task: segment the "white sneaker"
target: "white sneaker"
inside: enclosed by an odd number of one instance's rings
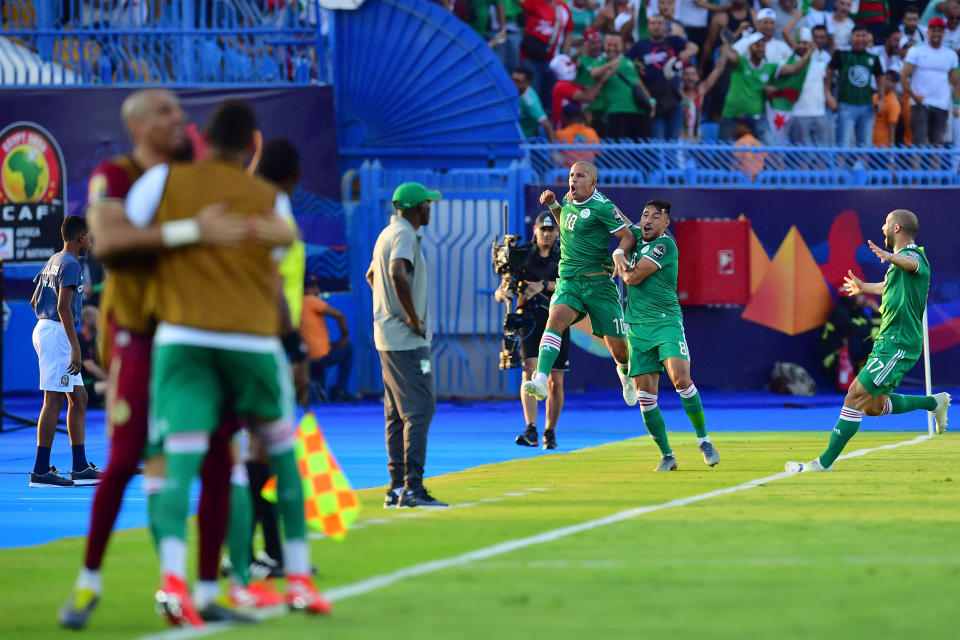
[[[933,412],[936,424],[936,430],[937,434],[941,434],[947,429],[947,412],[948,408],[951,404],[951,397],[949,393],[943,392],[932,395],[937,401],[937,407]]]
[[[544,373],[537,372],[533,374],[532,379],[523,383],[522,388],[523,393],[534,396],[539,400],[544,400],[549,396],[549,392],[547,382],[548,378]]]
[[[809,463],[795,462],[789,462],[785,464],[785,471],[789,473],[814,472],[829,472],[834,470],[833,465],[824,468],[817,457]]]
[[[622,386],[622,392],[623,398],[626,404],[631,407],[636,405],[638,400],[637,392],[633,380],[628,375],[622,374],[618,366],[616,366],[616,371],[621,382]]]

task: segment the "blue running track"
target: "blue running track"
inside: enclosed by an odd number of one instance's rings
[[[86,533],[94,488],[28,488],[35,455],[35,427],[0,434],[0,548],[29,546]],[[550,454],[514,444],[514,438],[524,427],[518,401],[440,403],[431,428],[427,464],[428,477],[444,474],[486,464]],[[825,436],[836,422],[843,396],[834,393],[806,398],[779,396],[762,392],[721,392],[704,390],[702,396],[710,431],[822,431]],[[356,405],[324,405],[316,407],[317,418],[337,458],[356,489],[385,485],[386,481],[382,404],[367,403]],[[646,435],[639,408],[628,409],[615,391],[603,390],[585,394],[569,394],[557,429],[560,453]],[[86,446],[88,459],[104,468],[109,447],[104,434],[104,415],[102,409],[88,412]],[[140,475],[130,483],[117,528],[145,527],[146,515]],[[907,430],[923,432],[926,428],[924,412],[864,420],[863,430]],[[660,400],[669,431],[692,431],[676,393],[662,388]],[[39,412],[41,395],[6,396],[4,409],[15,415],[34,420]],[[71,465],[67,434],[57,433],[50,462],[66,473]],[[4,421],[4,429],[16,428],[16,423]],[[718,437],[718,448],[723,451],[722,437]]]

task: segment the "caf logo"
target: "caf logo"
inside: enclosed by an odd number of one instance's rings
[[[34,123],[18,122],[5,128],[0,134],[0,204],[11,204],[56,203],[62,206],[65,189],[64,163],[61,150],[49,132]]]

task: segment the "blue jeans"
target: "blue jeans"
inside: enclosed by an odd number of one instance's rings
[[[751,122],[751,127],[754,135],[758,140],[764,144],[769,145],[773,144],[772,136],[767,119],[764,114],[759,116],[746,116]],[[722,141],[734,141],[733,129],[736,118],[725,118],[721,120],[719,127],[719,139]]]
[[[834,144],[835,128],[833,114],[829,111],[822,116],[804,116],[792,117],[789,124],[789,134],[791,143],[809,146],[813,145],[826,146]]]
[[[871,146],[874,126],[874,105],[852,105],[840,103],[838,113],[838,141],[840,145],[845,147],[862,146]]]
[[[682,122],[682,108],[678,105],[668,116],[657,116],[651,120],[651,138],[656,139],[675,140],[679,138],[680,130]]]

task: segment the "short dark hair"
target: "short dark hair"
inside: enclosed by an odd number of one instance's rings
[[[533,82],[533,72],[529,68],[522,66],[517,66],[512,72],[512,74],[519,74],[524,76],[528,82]]]
[[[902,33],[898,27],[894,26],[889,27],[885,33],[884,40],[895,34],[901,37]]]
[[[74,215],[66,216],[61,226],[61,235],[64,242],[69,242],[77,239],[79,235],[88,232],[88,227],[86,218]]]
[[[911,211],[903,209],[893,210],[893,221],[900,226],[905,235],[909,236],[910,238],[915,239],[918,233],[919,225],[917,216]]]
[[[861,24],[857,24],[853,29],[850,34],[863,31],[862,32],[869,32],[868,28],[865,25]]]
[[[644,209],[649,206],[656,207],[659,212],[665,214],[669,216],[672,206],[672,205],[669,201],[654,199],[649,201],[644,204]]]
[[[811,31],[816,31],[821,30],[827,33],[827,29],[825,25],[821,24],[813,27]]]
[[[906,5],[903,11],[904,16],[909,13],[913,13],[919,16],[920,12],[919,8],[915,5]]]
[[[250,105],[245,102],[237,100],[229,100],[216,105],[207,122],[206,133],[211,146],[228,151],[242,151],[248,148],[252,142],[257,125],[256,117]]]
[[[267,142],[264,146],[257,170],[258,175],[275,184],[279,184],[289,181],[298,181],[300,177],[300,156],[296,147],[288,140],[284,138],[277,138]]]

